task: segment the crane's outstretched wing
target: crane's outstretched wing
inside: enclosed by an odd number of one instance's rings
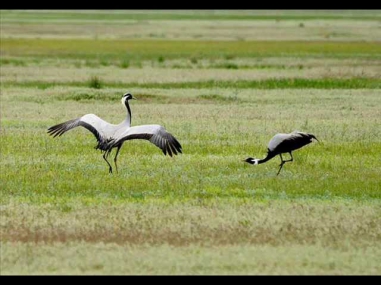
[[[159,125],[142,125],[138,126],[131,127],[123,133],[113,142],[112,146],[119,145],[124,141],[128,140],[139,139],[144,139],[149,141],[154,144],[158,147],[163,151],[164,155],[169,154],[170,157],[172,154],[177,155],[178,153],[182,153],[182,147],[181,145],[174,136],[166,131],[165,128]]]
[[[63,123],[50,127],[47,132],[54,137],[59,136],[72,129],[76,127],[80,126],[84,127],[93,133],[96,138],[98,142],[98,148],[102,149],[107,149],[106,137],[103,130],[109,124],[97,116],[93,114],[88,114],[79,118],[67,121]]]

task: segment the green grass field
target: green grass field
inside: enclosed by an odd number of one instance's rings
[[[168,11],[3,11],[1,15],[1,123],[0,274],[258,274],[381,275],[381,270],[381,92],[381,46],[380,11]],[[45,132],[51,126],[91,112],[112,123],[123,121],[126,112],[119,99],[129,90],[138,100],[131,102],[132,124],[161,124],[181,142],[184,154],[171,158],[163,155],[160,149],[146,141],[129,141],[124,144],[118,159],[119,173],[110,174],[100,152],[95,150],[96,140],[88,130],[79,127],[54,140]],[[242,162],[247,157],[264,158],[268,142],[276,133],[295,130],[312,133],[320,140],[294,152],[294,162],[285,164],[280,175],[276,176],[280,159],[276,157],[265,164],[254,166]]]

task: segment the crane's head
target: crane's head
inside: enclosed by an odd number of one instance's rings
[[[135,96],[134,98],[133,95],[129,93],[125,93],[122,97],[121,101],[124,106],[126,102],[131,99],[135,99],[136,100]]]
[[[256,159],[254,158],[250,157],[242,161],[248,162],[246,163],[257,165],[259,160],[260,159]]]

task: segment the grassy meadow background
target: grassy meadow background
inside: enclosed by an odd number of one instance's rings
[[[381,15],[380,11],[264,11],[179,11],[96,11],[35,11],[1,10],[1,117],[0,140],[1,153],[0,258],[0,275],[17,274],[338,274],[381,275]],[[119,173],[110,174],[100,152],[93,150],[97,140],[86,130],[80,127],[54,139],[46,134],[48,127],[92,112],[112,123],[119,123],[127,113],[119,100],[128,90],[139,100],[131,102],[132,124],[161,124],[181,142],[184,154],[171,158],[163,155],[160,149],[146,141],[130,141],[125,143],[118,158]],[[279,156],[260,166],[252,166],[241,161],[249,156],[260,158],[265,156],[268,142],[277,132],[290,132],[295,130],[312,133],[320,140],[294,152],[294,162],[286,164],[278,177]]]

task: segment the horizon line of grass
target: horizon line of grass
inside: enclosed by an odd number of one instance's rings
[[[364,56],[381,57],[381,47],[380,42],[344,42],[322,41],[220,41],[180,40],[126,40],[92,39],[25,39],[1,38],[1,50],[2,56],[37,57],[46,57],[75,58],[88,59],[92,58],[117,60],[122,58],[126,60],[139,59],[158,59],[193,58],[200,59],[204,58],[239,57],[287,56],[302,56],[349,57],[362,57]]]
[[[198,89],[211,88],[234,88],[245,89],[249,88],[256,89],[381,89],[381,79],[377,78],[361,78],[363,77],[345,79],[333,78],[312,79],[298,78],[269,79],[263,80],[256,80],[218,81],[214,80],[186,82],[150,83],[126,82],[110,82],[104,81],[96,77],[97,84],[94,86],[94,77],[87,81],[55,82],[34,81],[22,82],[9,81],[0,83],[2,87],[11,87],[34,88],[45,89],[58,86],[87,87],[96,89],[107,88],[129,88],[133,87],[138,88],[159,88],[163,89],[178,88]]]
[[[45,22],[52,21],[56,22],[57,20],[73,22],[74,19],[82,22],[91,21],[110,21],[133,20],[274,20],[278,21],[283,20],[380,20],[381,18],[378,14],[371,14],[335,13],[318,13],[304,14],[280,11],[282,14],[257,14],[235,13],[220,14],[213,11],[199,11],[196,13],[179,12],[171,13],[170,11],[155,13],[138,13],[129,11],[116,13],[110,11],[110,13],[103,13],[96,12],[86,13],[73,11],[65,12],[49,11],[49,13],[38,11],[10,11],[2,10],[2,22],[23,22],[32,21]]]
[[[226,62],[216,63],[211,63],[208,65],[203,65],[197,64],[197,59],[191,59],[191,63],[178,64],[168,65],[160,65],[160,61],[158,65],[162,68],[173,69],[191,69],[195,67],[199,69],[295,69],[312,68],[301,64],[294,65],[280,64],[251,64],[253,65],[245,64],[237,64],[233,62],[229,62],[225,58]],[[113,66],[118,67],[124,69],[131,67],[135,67],[142,68],[142,61],[130,62],[127,60],[122,59],[118,61],[110,61],[104,60],[80,62],[73,62],[72,65],[78,68],[84,67],[97,68],[101,66]],[[24,60],[17,58],[0,58],[0,66],[33,66],[33,64],[40,63],[43,61],[39,60]],[[52,66],[60,66],[61,63],[58,63]]]

